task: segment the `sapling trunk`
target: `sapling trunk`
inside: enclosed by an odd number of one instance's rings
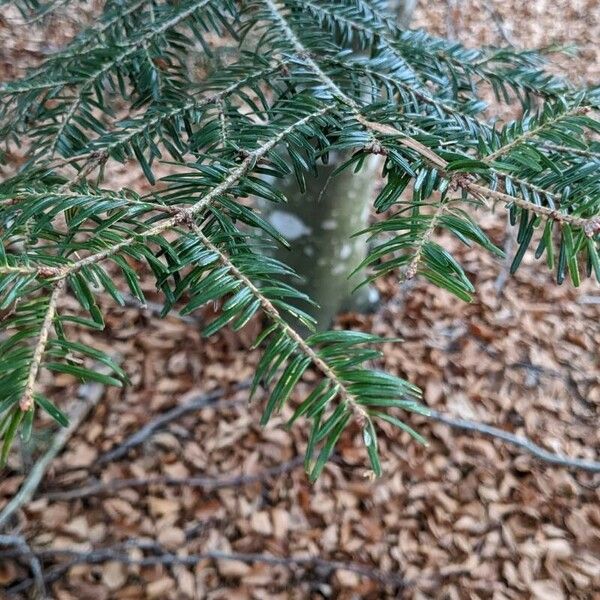
[[[354,291],[364,278],[363,272],[351,273],[365,257],[367,249],[364,235],[355,235],[366,225],[374,189],[381,162],[375,156],[368,159],[358,173],[343,172],[334,177],[333,173],[340,163],[339,159],[318,167],[316,175],[306,174],[306,193],[300,193],[295,177],[289,176],[281,185],[281,190],[289,200],[287,204],[268,207],[268,220],[289,241],[290,249],[280,248],[276,256],[294,269],[301,278],[293,284],[317,303],[318,307],[304,305],[300,307],[314,316],[320,329],[327,328],[337,313],[345,309],[366,312],[377,303],[377,292],[366,286]]]
[[[409,26],[415,9],[417,5],[417,0],[388,0],[388,4],[390,12],[396,15],[396,19],[398,24],[401,28],[405,28]]]

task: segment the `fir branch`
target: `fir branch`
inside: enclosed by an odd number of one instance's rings
[[[124,9],[118,4],[113,11],[113,16],[102,23],[98,27],[93,27],[78,38],[64,50],[58,53],[56,57],[51,57],[59,60],[63,60],[77,56],[81,56],[83,52],[88,53],[93,52],[99,49],[106,47],[106,43],[98,43],[96,46],[86,47],[89,42],[95,39],[99,39],[105,33],[118,23],[123,21],[130,15],[145,5],[149,3],[149,0],[136,0]],[[43,67],[38,70],[43,70]]]
[[[349,407],[355,416],[358,423],[362,426],[368,418],[367,412],[359,403],[354,394],[350,393],[345,383],[292,326],[285,320],[281,314],[252,281],[237,268],[228,256],[207,238],[200,227],[191,219],[188,224],[194,233],[205,247],[218,256],[221,264],[227,268],[233,276],[241,282],[246,288],[250,290],[253,296],[259,300],[264,313],[292,340],[296,343],[300,350],[327,379],[337,387],[340,400]]]
[[[381,45],[401,61],[404,66],[409,69],[413,78],[420,88],[426,90],[425,84],[418,80],[414,67],[410,64],[404,54],[398,50],[397,45],[393,43],[392,39],[386,35],[386,31],[390,32],[394,31],[395,27],[390,25],[390,20],[377,13],[373,7],[367,6],[375,26],[369,25],[364,21],[360,23],[346,16],[339,6],[326,7],[309,0],[303,0],[297,4],[305,10],[310,9],[333,20],[337,24],[344,24],[359,33],[364,34],[371,39],[379,41]]]
[[[508,175],[497,168],[490,164],[490,159],[486,156],[482,156],[481,161],[489,165],[490,172],[505,183],[508,180],[526,188],[530,191],[541,195],[554,202],[559,207],[562,196],[559,194],[537,185],[525,179],[516,176],[512,174]],[[430,132],[420,128],[412,123],[408,125],[415,133],[426,135],[430,135]],[[481,121],[477,121],[478,125],[484,128],[489,128],[489,131],[496,131],[489,126]],[[461,154],[467,159],[471,158],[468,153],[457,149],[456,151]],[[456,142],[448,141],[446,146],[455,146]],[[443,142],[438,145],[442,146]]]
[[[86,267],[100,262],[112,256],[126,248],[148,237],[159,235],[180,225],[185,223],[191,218],[200,213],[212,203],[238,183],[244,176],[254,168],[256,164],[290,134],[317,117],[324,115],[332,110],[333,106],[324,106],[299,119],[284,129],[257,149],[248,153],[246,157],[236,168],[232,169],[222,182],[216,186],[205,196],[190,206],[174,207],[170,209],[174,213],[172,217],[144,231],[123,239],[112,246],[67,265],[60,267],[40,267],[30,268],[25,266],[19,267],[21,273],[35,273],[41,277],[49,277],[59,280],[65,279]]]
[[[447,202],[441,202],[430,217],[430,223],[423,233],[420,235],[415,247],[412,259],[400,277],[400,284],[408,281],[416,276],[422,257],[425,246],[429,243],[438,224],[440,218],[448,206]]]
[[[115,148],[126,146],[135,138],[150,134],[156,127],[190,111],[197,111],[212,105],[222,105],[223,100],[240,90],[253,81],[263,80],[285,67],[285,62],[276,60],[276,63],[250,73],[223,89],[197,101],[193,96],[181,104],[176,105],[165,111],[158,111],[153,115],[140,121],[139,126],[123,129],[123,135],[119,135],[119,131],[113,131],[88,143],[90,150],[69,159],[70,162],[86,161],[99,151],[111,154]]]
[[[553,152],[563,153],[567,155],[574,155],[579,156],[600,162],[600,151],[596,151],[589,149],[584,149],[573,146],[567,146],[544,141],[542,147]]]
[[[34,392],[38,374],[43,360],[51,329],[53,325],[56,314],[57,304],[65,288],[66,280],[62,279],[54,283],[52,293],[49,298],[48,304],[30,365],[25,387],[21,398],[19,402],[19,408],[22,412],[26,412],[30,410],[34,401]]]
[[[432,166],[439,170],[442,176],[449,177],[447,170],[449,163],[435,152],[414,138],[407,136],[394,127],[389,125],[371,121],[362,115],[361,108],[357,102],[345,94],[341,89],[318,65],[289,25],[282,13],[273,0],[263,0],[272,15],[274,20],[279,26],[298,54],[327,87],[335,97],[349,107],[352,111],[356,120],[369,131],[395,137],[404,146],[415,151],[426,160]],[[560,212],[554,209],[538,206],[532,202],[497,191],[472,181],[471,177],[464,177],[453,175],[451,177],[457,186],[472,194],[479,199],[491,198],[502,201],[509,205],[513,203],[534,213],[551,219],[561,224],[569,224],[584,230],[589,238],[600,230],[600,217],[585,218],[574,216]]]
[[[595,90],[578,93],[538,69],[537,54],[507,50],[469,50],[417,32],[401,31],[369,1],[253,0],[240,13],[234,3],[199,0],[144,9],[140,0],[130,0],[120,12],[107,3],[102,19],[23,81],[1,86],[2,135],[8,143],[24,135],[34,150],[20,174],[0,185],[0,220],[7,246],[0,256],[0,307],[9,309],[7,327],[17,332],[0,346],[9,353],[1,376],[4,441],[1,455],[6,456],[15,431],[36,401],[61,423],[65,415],[33,391],[47,349],[64,362],[46,364],[47,368],[89,378],[102,377],[68,360],[73,353],[98,358],[102,353],[66,339],[50,337],[60,294],[67,286],[87,317],[72,316],[90,327],[101,328],[104,320],[94,298],[100,286],[120,304],[124,300],[103,263],[113,260],[134,296],[143,301],[138,272],[128,260],[148,264],[165,296],[165,313],[187,294],[191,297],[182,312],[187,315],[210,300],[223,302],[221,313],[203,329],[209,336],[227,323],[240,328],[260,309],[276,324],[263,334],[268,343],[257,369],[254,385],[276,381],[263,415],[263,423],[289,399],[292,390],[311,363],[324,377],[293,415],[312,419],[311,445],[321,445],[310,479],[319,475],[353,412],[358,417],[374,472],[380,472],[373,418],[383,418],[423,440],[405,424],[373,407],[419,410],[417,391],[404,381],[363,367],[378,356],[373,336],[351,332],[327,332],[304,339],[284,317],[311,320],[288,300],[309,301],[299,290],[276,279],[292,275],[288,267],[254,250],[256,242],[238,223],[282,241],[276,229],[239,198],[251,196],[279,203],[284,196],[269,179],[295,175],[302,187],[304,174],[333,152],[350,156],[342,167],[361,166],[369,153],[384,155],[386,183],[374,206],[380,213],[396,205],[399,211],[369,227],[370,233],[394,232],[395,237],[371,251],[361,266],[372,265],[377,274],[399,268],[402,282],[418,273],[468,301],[474,288],[457,260],[431,238],[440,227],[467,244],[474,242],[493,253],[502,254],[458,203],[501,202],[509,208],[512,225],[520,220],[517,252],[510,271],[517,268],[541,220],[545,229],[535,256],[547,253],[547,262],[553,268],[555,222],[561,231],[557,278],[560,284],[567,271],[577,286],[582,258],[600,281],[598,184],[595,175],[596,149],[588,134],[600,129],[597,120],[584,115],[599,102]],[[134,160],[154,185],[153,165],[165,151],[180,165],[193,156],[189,171],[170,175],[146,197],[99,190],[103,168],[94,187],[85,179],[107,160]],[[197,87],[186,77],[184,59],[193,38],[209,51],[208,31],[226,31],[241,42],[239,59],[218,70]],[[499,129],[476,118],[483,105],[476,90],[483,79],[499,94],[517,95],[525,108],[535,95],[548,98],[542,108]],[[128,118],[117,121],[108,100],[111,86],[128,103]],[[72,165],[79,173],[66,182],[50,170]],[[357,47],[368,52],[353,58],[349,52]],[[400,198],[412,184],[411,202]],[[448,197],[452,190],[462,191],[460,200]]]
[[[193,217],[201,212],[221,195],[225,193],[230,189],[252,169],[265,156],[271,151],[284,139],[294,131],[317,117],[321,116],[332,110],[332,106],[325,106],[300,119],[283,130],[274,137],[254,151],[249,153],[239,166],[232,170],[222,183],[215,187],[204,197],[192,205],[181,207],[174,216],[142,233],[124,239],[113,246],[102,251],[84,258],[64,268],[59,268],[55,274],[59,277],[66,277],[89,265],[99,262],[146,237],[155,236],[186,222]]]
[[[55,12],[60,8],[65,6],[72,0],[56,0],[45,5],[42,10],[26,21],[26,25],[33,25],[44,19],[47,16]]]
[[[90,412],[98,403],[102,397],[105,388],[102,384],[95,382],[80,386],[78,394],[71,404],[69,411],[68,426],[60,428],[56,433],[47,449],[37,461],[25,478],[18,491],[0,511],[0,531],[7,526],[16,512],[33,498],[45,474],[55,458],[64,447],[68,441],[85,419]],[[97,367],[102,370],[104,366]]]
[[[62,120],[59,128],[51,142],[49,150],[51,159],[54,155],[57,146],[66,128],[79,108],[83,98],[100,78],[140,49],[145,47],[149,41],[181,23],[191,15],[210,4],[213,0],[194,0],[185,9],[175,13],[172,17],[159,24],[156,28],[150,27],[149,31],[134,40],[129,46],[110,61],[104,64],[98,69],[85,78],[81,83],[82,85]]]
[[[397,77],[393,77],[381,71],[377,71],[364,65],[353,62],[328,57],[324,59],[325,63],[337,66],[342,69],[348,71],[353,71],[357,69],[363,74],[375,79],[388,82],[403,89],[409,94],[443,113],[464,117],[464,113],[444,102],[435,98],[428,92],[426,87],[418,88]]]
[[[508,153],[513,149],[535,138],[546,129],[551,127],[572,116],[577,115],[583,115],[587,113],[592,109],[588,106],[584,106],[577,103],[547,120],[543,118],[538,125],[530,129],[523,131],[524,132],[490,154],[483,156],[482,160],[489,164]]]

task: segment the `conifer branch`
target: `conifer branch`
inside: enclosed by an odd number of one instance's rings
[[[76,40],[66,51],[62,51],[57,54],[56,58],[63,60],[77,56],[81,56],[82,52],[89,53],[105,47],[105,44],[99,44],[89,47],[85,47],[91,40],[100,38],[105,32],[109,30],[116,24],[122,21],[127,17],[148,3],[149,0],[137,0],[125,8],[117,6],[113,17],[100,24],[99,26],[92,29],[89,36],[85,37],[81,40]],[[44,70],[42,66],[40,70]]]
[[[525,130],[524,132],[490,154],[482,157],[483,162],[490,164],[497,159],[505,155],[513,149],[536,137],[546,129],[572,116],[576,115],[585,114],[592,109],[588,106],[583,106],[576,104],[563,112],[548,120],[542,120],[538,126]]]
[[[39,12],[34,16],[26,21],[26,25],[33,25],[44,19],[45,17],[54,12],[60,8],[68,4],[72,0],[57,0],[53,2],[50,2]]]
[[[417,140],[406,135],[394,127],[389,125],[371,121],[362,115],[361,109],[357,102],[344,93],[320,67],[315,61],[294,32],[273,0],[263,0],[273,16],[274,21],[278,24],[298,54],[326,86],[336,98],[348,106],[352,111],[356,120],[370,132],[393,136],[403,145],[421,155],[429,164],[439,170],[442,176],[449,177],[447,170],[449,163],[435,152]],[[502,201],[509,205],[513,203],[534,213],[551,219],[561,224],[566,223],[583,229],[588,237],[595,235],[600,229],[600,217],[584,218],[565,214],[554,209],[538,206],[532,202],[503,193],[473,182],[472,178],[450,175],[457,186],[480,199],[490,198]]]
[[[341,60],[333,58],[328,58],[324,60],[328,64],[334,65],[347,70],[350,68],[354,70],[358,67],[361,73],[368,76],[400,87],[411,95],[442,112],[463,117],[465,116],[461,111],[433,97],[427,92],[425,87],[422,89],[414,87],[405,81],[396,77],[393,77],[383,72],[379,72],[363,65],[348,64]]]
[[[275,323],[295,342],[302,353],[309,358],[316,368],[332,383],[337,386],[339,396],[342,402],[348,405],[356,417],[359,424],[363,425],[368,418],[367,412],[358,402],[354,395],[348,390],[346,385],[335,372],[317,353],[293,327],[285,320],[281,314],[252,281],[238,269],[227,255],[208,239],[201,228],[191,219],[188,224],[194,233],[206,248],[218,256],[220,261],[231,273],[238,280],[259,300],[264,313]]]
[[[582,265],[600,281],[600,217],[594,133],[600,130],[593,112],[600,102],[597,90],[577,91],[540,69],[541,55],[529,51],[468,49],[415,31],[400,31],[375,2],[348,0],[250,0],[243,10],[231,0],[185,0],[184,4],[146,5],[146,0],[132,0],[119,7],[107,1],[101,19],[22,80],[0,86],[0,138],[8,144],[22,140],[32,148],[30,159],[17,175],[0,184],[0,232],[6,243],[0,255],[0,304],[6,336],[1,336],[0,426],[4,438],[0,458],[5,458],[18,427],[30,430],[33,401],[64,426],[66,417],[49,400],[33,392],[41,367],[117,386],[127,377],[103,352],[50,332],[69,320],[99,330],[105,325],[95,297],[100,289],[123,305],[109,260],[134,297],[144,302],[137,265],[147,265],[165,295],[164,314],[185,299],[184,316],[211,302],[222,302],[218,316],[201,326],[208,336],[227,324],[237,331],[260,310],[274,323],[256,341],[264,348],[252,384],[270,389],[262,420],[263,424],[285,403],[310,365],[324,376],[293,414],[311,420],[310,456],[317,455],[310,477],[319,476],[352,415],[357,416],[374,473],[380,472],[374,421],[382,418],[423,441],[419,434],[381,408],[424,412],[418,390],[405,381],[367,367],[381,354],[372,347],[381,340],[356,331],[332,331],[301,337],[294,319],[310,327],[312,318],[297,306],[311,301],[291,283],[292,269],[264,253],[258,233],[285,242],[273,223],[243,199],[251,197],[277,203],[285,200],[277,179],[295,177],[302,189],[306,174],[332,155],[348,157],[334,174],[353,165],[360,170],[368,154],[382,155],[385,183],[373,206],[383,215],[363,232],[387,239],[370,250],[358,269],[372,266],[374,277],[395,269],[403,282],[418,274],[468,302],[474,289],[463,267],[433,236],[438,229],[502,255],[464,207],[499,201],[508,207],[511,225],[520,224],[511,272],[517,269],[541,221],[543,233],[536,249],[562,283],[567,273],[577,286]],[[100,189],[106,160],[132,161],[154,187],[156,164],[166,154],[181,167],[143,197],[129,191],[115,192]],[[186,55],[196,45],[209,53],[213,34],[227,33],[239,43],[237,58],[211,70],[199,85],[190,80]],[[477,117],[485,105],[477,90],[484,81],[501,101],[519,100],[526,114],[500,128]],[[58,318],[60,295],[67,287],[83,313]],[[88,369],[86,359],[104,361],[115,377]],[[125,103],[125,119],[114,116],[113,90]],[[78,173],[66,181],[54,171],[71,165]],[[544,98],[541,106],[532,111],[533,98]],[[59,362],[43,362],[47,351]]]
[[[438,224],[440,218],[448,206],[446,202],[439,203],[439,205],[430,217],[430,223],[423,233],[420,235],[415,247],[413,257],[400,277],[400,283],[403,283],[415,277],[418,271],[419,265],[421,261],[424,249],[426,245],[430,240]]]
[[[16,267],[23,273],[35,273],[43,277],[49,277],[59,279],[64,279],[86,267],[100,262],[114,255],[124,249],[148,237],[155,236],[182,224],[202,211],[223,194],[227,192],[235,185],[265,156],[271,151],[284,139],[294,131],[317,117],[321,116],[332,110],[332,106],[325,106],[296,121],[263,144],[256,150],[249,153],[239,166],[230,171],[226,178],[201,199],[190,206],[173,207],[169,210],[175,213],[172,217],[138,234],[125,238],[106,249],[83,258],[63,267]]]
[[[573,146],[567,146],[544,141],[542,147],[551,151],[556,152],[579,156],[591,159],[595,161],[600,161],[600,151],[587,150]]]
[[[440,175],[450,178],[455,185],[481,200],[490,199],[501,201],[508,206],[514,204],[533,213],[550,219],[560,224],[568,224],[584,230],[587,236],[591,237],[600,231],[600,216],[586,218],[568,214],[555,209],[540,206],[530,201],[495,190],[489,187],[475,182],[471,177],[458,174],[449,174],[447,170],[449,163],[425,145],[413,138],[407,137],[395,127],[370,121],[364,117],[360,113],[356,113],[356,119],[370,131],[396,137],[401,144],[421,155],[430,165],[439,170]]]
[[[19,407],[22,412],[26,412],[30,410],[33,404],[36,381],[43,360],[51,329],[53,325],[57,308],[57,304],[65,288],[66,280],[62,279],[53,284],[53,290],[50,296],[44,318],[31,361],[25,387],[21,398],[19,402]]]
[[[140,126],[127,128],[125,135],[117,136],[115,140],[104,144],[102,138],[98,138],[89,143],[90,150],[70,158],[68,162],[73,162],[89,160],[100,150],[109,155],[117,147],[126,145],[138,136],[150,132],[157,126],[189,111],[200,110],[212,105],[218,106],[226,98],[236,91],[241,89],[248,84],[256,80],[263,80],[285,67],[285,62],[278,60],[274,64],[249,74],[236,81],[222,90],[198,100],[191,98],[185,102],[177,105],[165,112],[158,112],[153,116],[140,122]],[[118,132],[112,131],[113,135]]]
[[[389,20],[378,13],[373,7],[369,7],[371,13],[379,27],[375,28],[364,23],[358,23],[354,20],[345,16],[339,9],[335,11],[324,6],[321,6],[309,0],[302,0],[301,5],[306,8],[310,8],[330,18],[335,19],[336,22],[345,24],[357,32],[365,34],[372,38],[376,38],[380,43],[406,66],[411,71],[411,75],[416,79],[416,74],[412,65],[408,62],[403,53],[398,50],[392,39],[386,35],[386,31],[390,31],[390,25]],[[426,91],[425,85],[419,81],[419,87]],[[426,94],[415,90],[418,93]]]
[[[148,41],[164,33],[179,24],[195,12],[201,9],[214,0],[194,0],[187,8],[178,12],[171,18],[165,21],[155,28],[151,28],[145,33],[136,39],[114,58],[86,77],[84,81],[78,83],[83,83],[63,118],[59,127],[51,142],[49,150],[52,159],[62,136],[65,130],[78,110],[83,98],[100,78],[140,49],[145,47]]]

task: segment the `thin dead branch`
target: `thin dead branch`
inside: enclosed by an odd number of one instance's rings
[[[516,435],[492,426],[474,421],[452,416],[430,408],[430,414],[428,418],[454,428],[477,433],[499,440],[522,449],[543,462],[572,469],[583,470],[595,473],[600,473],[600,462],[564,456],[548,451],[525,437]]]
[[[185,402],[157,416],[113,449],[100,456],[93,464],[97,468],[125,456],[129,450],[142,444],[157,431],[163,428],[170,423],[189,413],[214,405],[226,396],[242,390],[250,389],[251,381],[244,381],[228,389],[218,389],[207,394],[194,395]],[[226,403],[227,406],[240,403],[240,400],[233,400]]]
[[[203,561],[209,560],[222,561],[239,561],[249,564],[259,563],[314,570],[310,576],[325,580],[335,570],[344,570],[353,572],[384,585],[393,586],[397,589],[403,589],[410,584],[402,575],[373,568],[365,564],[324,559],[317,557],[279,557],[265,554],[228,552],[209,550],[201,553],[184,556],[168,553],[156,542],[134,539],[115,546],[97,549],[87,552],[65,549],[41,549],[35,552],[38,559],[49,559],[66,558],[68,561],[48,571],[45,576],[46,584],[59,580],[71,567],[82,564],[100,564],[116,560],[126,565],[149,566],[171,566],[175,565],[194,566]],[[9,590],[13,594],[24,591],[33,585],[33,579],[29,578],[20,582]],[[126,550],[138,549],[155,554],[137,558],[130,556]],[[3,558],[19,557],[24,552],[16,547],[12,552],[0,553]]]
[[[11,546],[19,550],[21,559],[22,558],[28,562],[32,576],[32,583],[34,586],[34,597],[43,600],[46,596],[46,589],[43,570],[39,559],[34,553],[29,545],[21,535],[0,535],[0,546]]]
[[[230,477],[217,477],[203,476],[183,478],[177,478],[166,476],[158,476],[142,478],[117,479],[106,482],[97,482],[81,487],[68,490],[49,492],[42,495],[51,501],[65,501],[92,496],[111,494],[123,489],[156,486],[176,486],[200,488],[206,491],[211,491],[224,488],[239,487],[267,480],[290,472],[302,465],[304,461],[304,457],[297,457],[253,475],[241,475]]]
[[[0,512],[0,529],[7,526],[11,518],[17,510],[32,499],[46,472],[52,462],[68,441],[73,434],[80,426],[88,415],[98,403],[102,397],[105,386],[97,382],[91,382],[80,387],[78,396],[71,404],[70,408],[67,412],[69,419],[69,425],[58,430],[46,451],[35,464],[17,492]],[[103,370],[99,366],[98,371]]]
[[[492,5],[486,5],[486,8],[490,15],[495,25],[501,40],[510,46],[514,48],[518,45],[510,33],[502,16],[496,8]]]

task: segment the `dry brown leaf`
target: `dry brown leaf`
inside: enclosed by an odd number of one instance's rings
[[[125,568],[122,563],[113,561],[111,561],[102,566],[102,580],[109,590],[114,591],[122,587],[125,583],[127,579],[127,576]]]
[[[538,580],[530,583],[529,587],[535,600],[565,600],[564,594],[560,586],[555,581],[549,580]]]

